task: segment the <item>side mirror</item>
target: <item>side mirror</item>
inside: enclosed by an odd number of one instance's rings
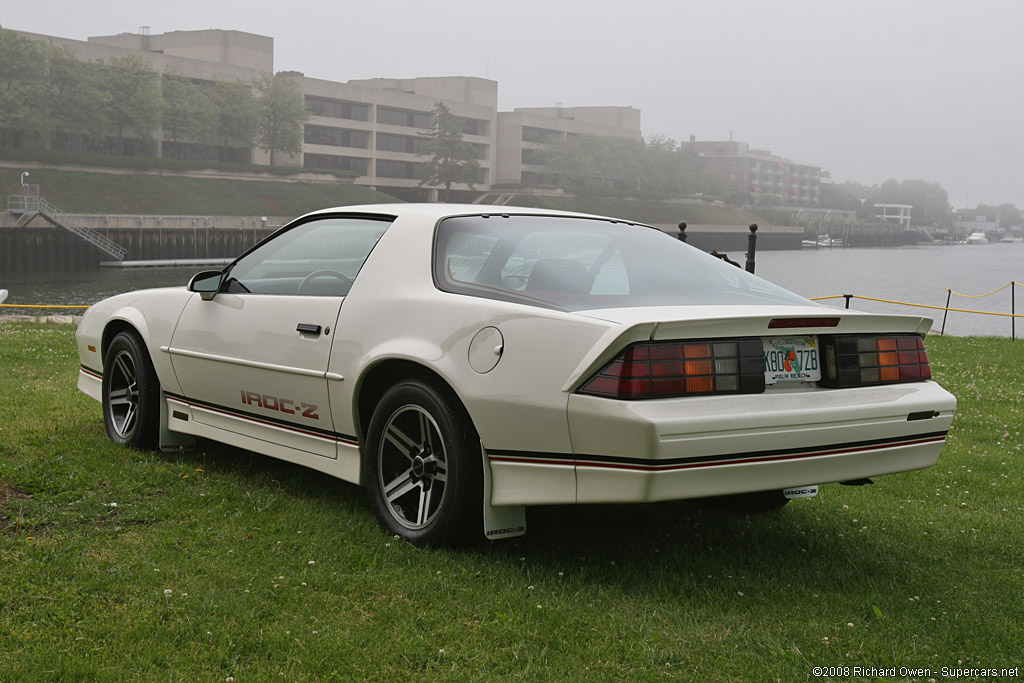
[[[203,300],[211,300],[221,287],[223,275],[222,271],[217,271],[211,270],[198,273],[191,278],[187,286],[187,291],[200,293]]]

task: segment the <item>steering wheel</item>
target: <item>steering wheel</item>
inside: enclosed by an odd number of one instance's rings
[[[347,294],[352,284],[352,280],[342,273],[328,269],[321,269],[313,272],[304,277],[299,284],[296,291],[297,295],[303,294],[303,290],[314,280],[321,277],[330,277],[335,279],[344,284],[344,294],[340,294],[339,296]]]

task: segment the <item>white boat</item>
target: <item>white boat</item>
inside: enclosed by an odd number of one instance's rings
[[[984,232],[980,231],[971,233],[966,240],[966,244],[973,244],[975,245],[988,244],[989,242]]]
[[[842,239],[838,238],[832,238],[827,234],[822,234],[817,236],[816,240],[803,240],[801,244],[805,248],[818,248],[823,247],[827,248],[836,247],[841,247],[844,243]]]
[[[1006,235],[1000,239],[1000,243],[1019,243],[1024,242],[1024,238],[1019,237],[1011,235]]]
[[[0,303],[3,303],[6,299],[8,295],[8,290],[4,289],[0,289]]]

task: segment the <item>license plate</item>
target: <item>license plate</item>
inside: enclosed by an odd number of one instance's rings
[[[798,336],[800,337],[770,338],[763,338],[763,344],[765,371],[765,384],[796,381],[811,382],[821,379],[817,338],[813,336]]]

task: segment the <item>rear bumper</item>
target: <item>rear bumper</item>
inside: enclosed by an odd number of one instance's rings
[[[932,382],[849,389],[810,389],[775,391],[753,395],[637,401],[623,401],[578,395],[568,398],[568,418],[574,454],[542,454],[493,451],[489,454],[496,482],[507,481],[509,486],[495,486],[494,504],[646,502],[723,495],[856,479],[929,467],[936,462],[956,407],[956,398]]]

